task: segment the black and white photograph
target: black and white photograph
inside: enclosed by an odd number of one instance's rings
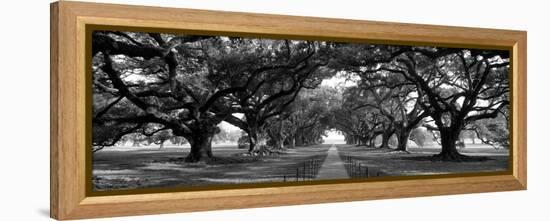
[[[510,50],[442,46],[411,43],[377,43],[273,37],[261,37],[153,32],[132,32],[110,28],[91,32],[91,80],[91,150],[92,189],[96,192],[104,191],[267,183],[311,183],[324,180],[365,180],[382,178],[506,172],[510,170]]]

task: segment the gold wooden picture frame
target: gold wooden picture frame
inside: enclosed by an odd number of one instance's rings
[[[51,63],[50,172],[50,214],[53,219],[72,219],[212,210],[364,200],[502,191],[523,190],[527,189],[527,146],[526,89],[527,33],[523,31],[441,26],[275,15],[122,5],[72,2],[63,1],[51,3]],[[128,191],[117,194],[97,194],[90,190],[91,174],[91,144],[90,91],[89,56],[91,31],[98,27],[118,27],[125,31],[155,30],[161,32],[176,32],[198,34],[228,34],[245,37],[267,37],[349,42],[362,42],[388,44],[434,45],[444,47],[467,47],[508,50],[510,54],[510,149],[509,170],[502,172],[431,176],[392,177],[373,179],[366,182],[354,180],[337,180],[287,184],[282,183],[266,184],[249,184],[226,188],[210,188]]]

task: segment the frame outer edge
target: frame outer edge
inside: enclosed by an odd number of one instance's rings
[[[527,120],[527,41],[528,37],[527,35],[527,31],[522,31],[518,40],[518,52],[517,56],[518,62],[518,73],[517,73],[519,81],[518,84],[518,99],[519,105],[518,110],[519,118],[518,125],[519,129],[518,134],[519,139],[518,162],[518,180],[525,191],[527,188]]]
[[[71,32],[76,31],[76,19],[89,7],[93,9],[102,6],[137,8],[137,6],[119,5],[108,5],[92,3],[68,2],[63,1],[50,4],[50,97],[50,209],[50,217],[58,219],[104,217],[127,215],[150,214],[243,208],[241,204],[215,206],[214,198],[202,199],[206,202],[212,200],[213,205],[183,208],[190,200],[176,199],[160,200],[160,203],[167,204],[167,208],[159,209],[154,206],[146,207],[155,211],[146,211],[136,212],[135,208],[129,208],[124,206],[141,205],[139,201],[123,202],[117,202],[114,198],[111,202],[88,205],[84,202],[94,199],[81,195],[81,187],[71,186],[77,182],[71,180],[71,175],[77,175],[76,169],[65,166],[78,166],[74,161],[74,149],[69,147],[79,142],[71,139],[77,139],[75,123],[70,120],[73,115],[75,98],[66,92],[72,92],[77,89],[76,85],[71,85],[67,88],[60,88],[61,84],[78,80],[70,71],[78,70],[75,61],[71,59],[78,47],[72,37],[66,36]],[[405,192],[400,195],[361,195],[349,194],[347,198],[316,198],[312,195],[309,200],[301,201],[278,200],[267,196],[250,196],[263,202],[253,207],[259,207],[331,202],[389,198],[398,198],[472,193],[480,191],[485,192],[519,190],[527,188],[526,162],[527,148],[526,88],[527,84],[526,68],[527,33],[522,31],[512,31],[510,35],[515,36],[506,42],[516,43],[516,68],[517,81],[518,116],[517,133],[519,137],[516,149],[517,158],[515,162],[518,167],[514,174],[501,182],[494,184],[488,184],[484,182],[472,182],[466,184],[480,187],[480,189],[471,189],[464,191],[457,189],[449,190],[445,188],[451,184],[442,184],[440,192],[434,193],[433,190]],[[233,197],[219,197],[220,202],[235,202]],[[439,26],[419,26],[431,29],[442,28]],[[98,213],[97,209],[105,209]],[[63,48],[59,45],[63,41]],[[88,15],[87,9],[84,16]],[[393,23],[381,23],[388,25]],[[162,10],[173,10],[166,8]],[[295,196],[291,193],[289,197]]]
[[[58,90],[59,86],[58,80],[59,72],[59,7],[59,2],[54,2],[50,4],[50,108],[50,120],[50,218],[59,219],[60,194],[59,187],[59,169],[58,142],[59,144],[58,136],[60,135],[59,128],[59,120],[58,116],[59,110],[59,98],[58,100],[59,92]]]

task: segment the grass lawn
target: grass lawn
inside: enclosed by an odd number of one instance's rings
[[[508,167],[509,152],[505,149],[495,149],[491,147],[477,144],[479,145],[467,145],[465,149],[458,150],[463,154],[473,156],[486,156],[490,160],[474,162],[447,162],[431,161],[428,157],[440,152],[439,148],[432,147],[424,148],[409,148],[410,154],[393,152],[390,150],[369,148],[362,146],[358,147],[354,145],[339,145],[337,146],[341,159],[345,161],[350,155],[353,161],[369,168],[369,174],[374,174],[380,170],[380,176],[395,176],[418,175],[443,174],[456,173],[479,172],[484,172],[505,171]]]
[[[195,186],[199,185],[271,182],[282,182],[284,177],[292,181],[296,175],[296,168],[302,168],[303,163],[313,159],[322,162],[325,158],[330,145],[318,145],[288,149],[285,154],[259,157],[247,156],[240,156],[247,151],[232,145],[218,145],[213,147],[214,158],[203,162],[195,163],[187,163],[182,160],[188,153],[188,148],[130,148],[123,147],[107,148],[93,154],[93,174],[94,190],[99,191],[104,190],[127,189],[155,187]]]
[[[298,147],[294,149],[289,149],[284,154],[260,157],[252,156],[241,156],[247,150],[239,149],[234,145],[217,145],[213,147],[214,158],[198,163],[187,163],[183,160],[188,153],[189,148],[180,148],[168,147],[161,149],[157,147],[117,147],[101,150],[93,155],[93,182],[95,191],[155,187],[203,186],[208,185],[272,182],[282,182],[285,176],[287,181],[295,181],[297,167],[302,172],[304,163],[313,160],[318,160],[317,169],[321,166],[327,155],[327,151],[331,145],[327,144],[305,147]],[[504,149],[496,150],[488,146],[478,145],[467,145],[466,149],[458,150],[464,154],[474,156],[486,156],[490,160],[473,162],[445,162],[431,161],[429,156],[439,153],[440,149],[436,147],[418,148],[409,148],[410,154],[392,152],[387,149],[376,149],[343,144],[337,146],[339,156],[346,163],[350,157],[357,166],[360,162],[363,172],[366,165],[369,169],[369,176],[401,176],[476,172],[505,171],[508,167],[509,151]],[[351,169],[357,173],[357,168],[346,167],[348,174],[353,177]]]

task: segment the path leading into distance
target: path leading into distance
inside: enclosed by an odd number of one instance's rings
[[[328,154],[317,175],[317,179],[321,180],[325,179],[346,179],[350,178],[347,173],[344,162],[341,159],[338,154],[338,151],[335,144],[334,143],[328,151]]]

